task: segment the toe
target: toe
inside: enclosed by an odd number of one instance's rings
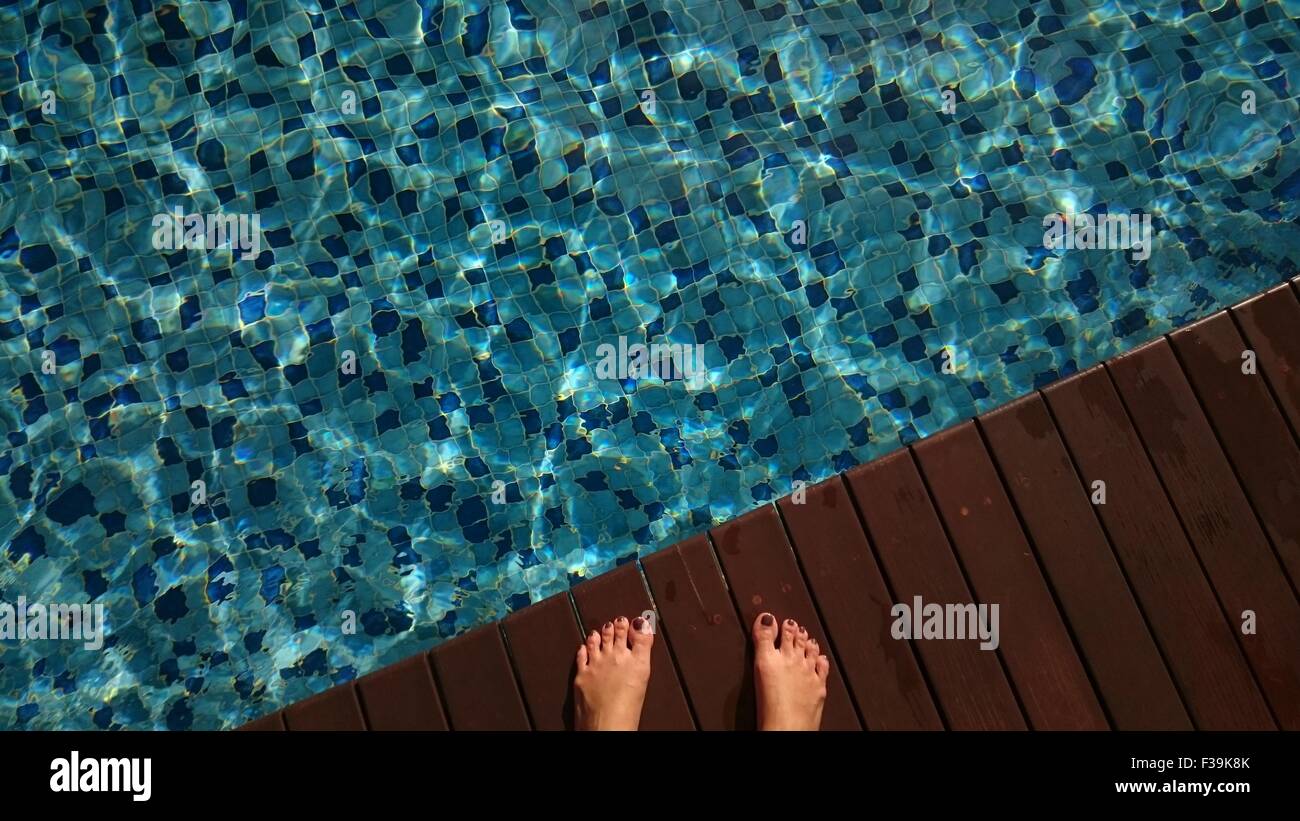
[[[618,617],[614,623],[614,643],[615,649],[623,651],[628,650],[629,620],[625,617]]]
[[[587,666],[589,658],[587,647],[585,643],[579,645],[576,658],[578,668],[581,669]]]
[[[779,628],[775,617],[770,613],[765,612],[759,615],[754,622],[752,628],[752,635],[756,650],[774,651]]]
[[[820,655],[817,660],[815,667],[815,670],[818,677],[824,681],[827,679],[829,673],[830,665],[829,658],[825,655]]]
[[[811,661],[816,659],[821,653],[819,645],[817,641],[809,637],[805,644],[804,652],[805,658]]]
[[[602,626],[601,633],[601,642],[602,650],[606,652],[612,651],[614,646],[614,626],[613,622],[607,622]]]
[[[798,625],[793,619],[787,619],[782,623],[781,636],[781,644],[780,648],[782,652],[788,654],[793,653],[798,632]]]
[[[654,635],[648,622],[640,616],[632,621],[632,629],[630,635],[630,641],[634,655],[649,654],[654,641]]]
[[[801,630],[795,637],[794,646],[794,653],[796,657],[801,659],[807,657],[809,646],[809,642],[806,632]]]
[[[593,661],[600,656],[601,648],[601,637],[599,632],[594,630],[588,635],[585,646],[587,651],[589,661]]]

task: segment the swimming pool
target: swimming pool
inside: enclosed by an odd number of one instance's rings
[[[0,728],[216,728],[233,726],[515,610],[614,566],[1000,404],[1294,275],[1300,164],[1294,142],[1297,3],[1005,3],[734,0],[280,3],[20,3],[0,9],[0,432],[0,601],[102,604],[108,626],[103,648],[47,639],[0,643]],[[1150,217],[1150,245],[1127,249],[1045,248],[1045,217],[1105,213]],[[703,354],[688,374],[635,369],[627,350],[657,343]],[[190,247],[167,230],[198,216],[201,245],[227,216],[236,248]],[[613,372],[601,366],[603,345],[620,352]]]

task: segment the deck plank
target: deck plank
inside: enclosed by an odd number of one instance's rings
[[[1300,605],[1183,373],[1167,340],[1160,339],[1106,364],[1221,603],[1279,723],[1285,729],[1300,729]],[[1247,609],[1257,613],[1257,633],[1242,635],[1240,617]]]
[[[774,505],[765,505],[713,530],[711,534],[718,558],[733,595],[742,623],[749,629],[762,612],[771,612],[778,620],[794,619],[808,631],[831,661],[822,728],[830,730],[858,730],[862,726],[845,685],[838,658],[806,587]]]
[[[371,731],[446,731],[448,726],[426,653],[421,653],[367,675],[357,681],[358,696]]]
[[[1247,341],[1256,354],[1258,370],[1271,385],[1279,406],[1289,421],[1293,433],[1300,433],[1300,332],[1300,303],[1296,292],[1283,283],[1231,309],[1241,326]]]
[[[970,602],[972,597],[918,473],[910,450],[904,449],[854,469],[844,476],[897,601],[911,605],[917,595],[925,602]],[[914,644],[949,729],[1025,729],[1024,719],[996,652],[980,650],[977,642],[917,640]]]
[[[283,715],[283,711],[276,711],[244,724],[237,728],[238,731],[261,732],[281,732],[286,730]]]
[[[603,624],[620,616],[634,619],[654,607],[636,563],[632,562],[576,586],[571,590],[586,634],[593,630],[599,630]],[[693,729],[695,725],[690,708],[680,684],[670,649],[669,631],[660,629],[652,648],[652,672],[642,713],[640,728],[646,730],[668,730]]]
[[[529,730],[531,725],[515,681],[507,651],[497,622],[474,629],[435,648],[430,655],[436,675],[439,689],[445,699],[449,724],[453,730]]]
[[[1106,503],[1095,506],[1108,535],[1196,725],[1201,729],[1272,729],[1274,725],[1229,626],[1186,538],[1106,372],[1099,366],[1045,388],[1043,393],[1064,441],[1088,489],[1097,480],[1106,482]]]
[[[1241,354],[1248,346],[1229,316],[1223,312],[1174,332],[1169,339],[1195,392],[1289,576],[1294,587],[1300,587],[1300,450],[1260,373],[1243,373]]]
[[[842,479],[838,476],[806,490],[801,503],[789,496],[779,502],[778,509],[787,526],[810,589],[820,611],[850,689],[868,729],[899,730],[942,729],[942,722],[918,665],[910,642],[893,640],[890,635],[892,599]]]
[[[575,616],[568,592],[552,596],[512,614],[504,620],[503,626],[516,673],[535,729],[543,730],[573,729],[572,683],[575,673],[576,653],[583,640],[583,634]]]
[[[283,712],[286,728],[290,731],[364,731],[367,727],[357,699],[354,685],[350,682],[336,686],[303,701],[286,707]]]
[[[1025,537],[974,423],[967,421],[912,446],[916,459],[978,602],[1000,605],[1000,646],[1008,671],[1033,729],[1105,730],[1109,726],[1032,550]]]
[[[642,564],[656,604],[660,630],[671,632],[678,669],[700,728],[706,730],[755,729],[756,721],[752,660],[747,632],[738,619],[729,593],[706,536],[699,535],[644,558]]]
[[[979,424],[1040,559],[1116,729],[1125,730],[1187,730],[1192,725],[1150,631],[1089,502],[1089,495],[1080,481],[1041,397],[1036,392],[979,418]]]

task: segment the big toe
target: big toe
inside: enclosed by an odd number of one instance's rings
[[[779,629],[777,621],[771,613],[762,613],[755,620],[752,627],[752,634],[756,650],[763,651],[774,651],[776,647],[776,641]]]
[[[649,654],[654,641],[654,633],[649,621],[641,617],[636,617],[632,623],[632,629],[629,636],[633,654]]]

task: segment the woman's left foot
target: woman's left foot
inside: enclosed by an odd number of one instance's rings
[[[762,613],[755,621],[752,628],[755,651],[755,676],[758,699],[758,721],[760,730],[819,730],[827,692],[827,683],[830,666],[828,656],[822,653],[817,642],[810,638],[805,628],[790,618],[779,624],[771,613]]]

